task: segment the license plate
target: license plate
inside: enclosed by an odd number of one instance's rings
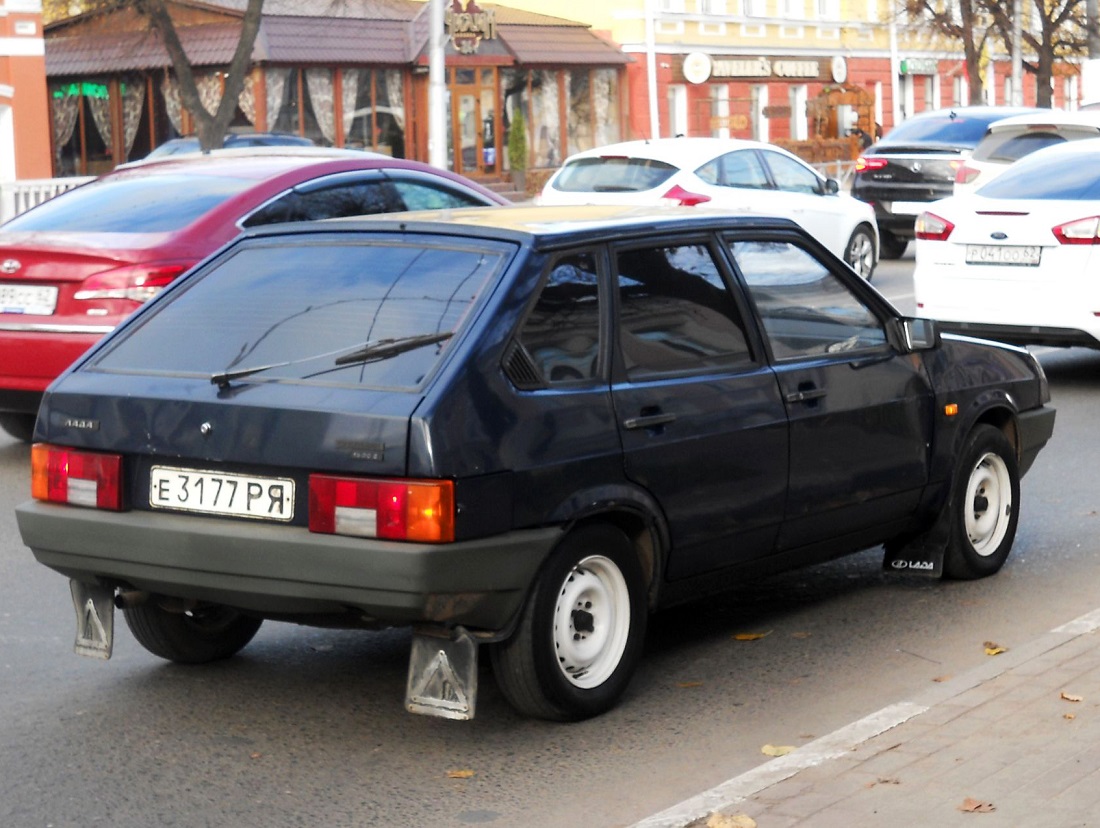
[[[0,284],[0,313],[36,315],[52,315],[56,307],[58,288],[51,286],[39,286],[8,284]]]
[[[295,483],[292,479],[260,477],[159,466],[151,469],[150,486],[150,506],[154,508],[286,522],[293,520]]]
[[[967,245],[966,252],[966,263],[971,264],[995,264],[1002,265],[1035,266],[1040,264],[1042,246],[971,245]]]
[[[925,211],[928,206],[928,202],[915,202],[895,201],[892,205],[892,212],[896,214],[917,215]]]

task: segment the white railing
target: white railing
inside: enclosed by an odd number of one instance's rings
[[[0,181],[0,224],[41,203],[67,190],[93,180],[94,176],[47,179],[33,179],[10,181]]]
[[[831,161],[816,163],[812,165],[821,173],[827,177],[836,179],[840,185],[842,190],[849,190],[851,185],[851,180],[854,174],[855,161]]]

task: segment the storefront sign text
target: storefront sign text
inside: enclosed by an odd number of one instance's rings
[[[696,84],[711,78],[736,78],[823,79],[821,60],[758,57],[754,58],[709,58],[709,72],[703,70],[707,62],[705,56],[695,53],[684,58],[683,71],[685,79]]]
[[[451,6],[445,13],[444,23],[446,32],[454,47],[460,54],[472,54],[476,52],[482,39],[497,39],[497,29],[494,10],[484,11],[472,0],[468,0],[464,3],[460,0],[453,0]]]

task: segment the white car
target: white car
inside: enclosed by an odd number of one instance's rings
[[[1048,110],[1002,119],[991,124],[969,158],[957,169],[953,191],[954,195],[969,194],[988,183],[1006,170],[1013,163],[1039,149],[1069,141],[1100,137],[1100,111],[1076,111]]]
[[[839,192],[837,181],[825,178],[796,156],[771,144],[740,140],[681,137],[610,145],[572,155],[545,185],[538,201],[550,205],[611,204],[672,204],[707,207],[774,215],[793,219],[864,278],[870,280],[878,260],[878,231],[872,206]]]
[[[916,224],[915,298],[919,315],[941,320],[942,329],[973,334],[1017,344],[1078,345],[1100,349],[1100,178],[1100,138],[1068,142],[1038,151],[1020,160],[974,195],[947,198],[929,205]]]

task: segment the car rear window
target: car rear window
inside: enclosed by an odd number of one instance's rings
[[[1100,198],[1100,165],[1094,163],[1100,153],[1061,155],[1056,152],[1051,158],[1033,155],[1009,167],[1006,172],[978,190],[980,195],[992,198],[1035,200],[1079,200]]]
[[[147,233],[170,232],[183,228],[211,209],[255,184],[254,180],[231,177],[174,174],[170,175],[130,175],[97,180],[62,194],[7,223],[3,229],[15,231],[55,231],[122,233]]]
[[[287,381],[411,390],[422,385],[510,254],[514,246],[490,242],[459,243],[419,237],[413,242],[396,239],[353,244],[345,240],[288,243],[266,239],[247,242],[189,279],[182,289],[166,295],[120,339],[93,362],[92,370],[209,377],[238,374],[241,381]]]
[[[1065,142],[1067,139],[1059,133],[1050,131],[1032,131],[1019,133],[992,134],[983,140],[975,150],[973,158],[978,161],[993,161],[1011,163],[1045,147]]]
[[[567,163],[553,183],[554,189],[566,192],[595,192],[599,193],[630,192],[642,192],[659,186],[680,170],[675,165],[652,159],[615,156],[582,158]]]

